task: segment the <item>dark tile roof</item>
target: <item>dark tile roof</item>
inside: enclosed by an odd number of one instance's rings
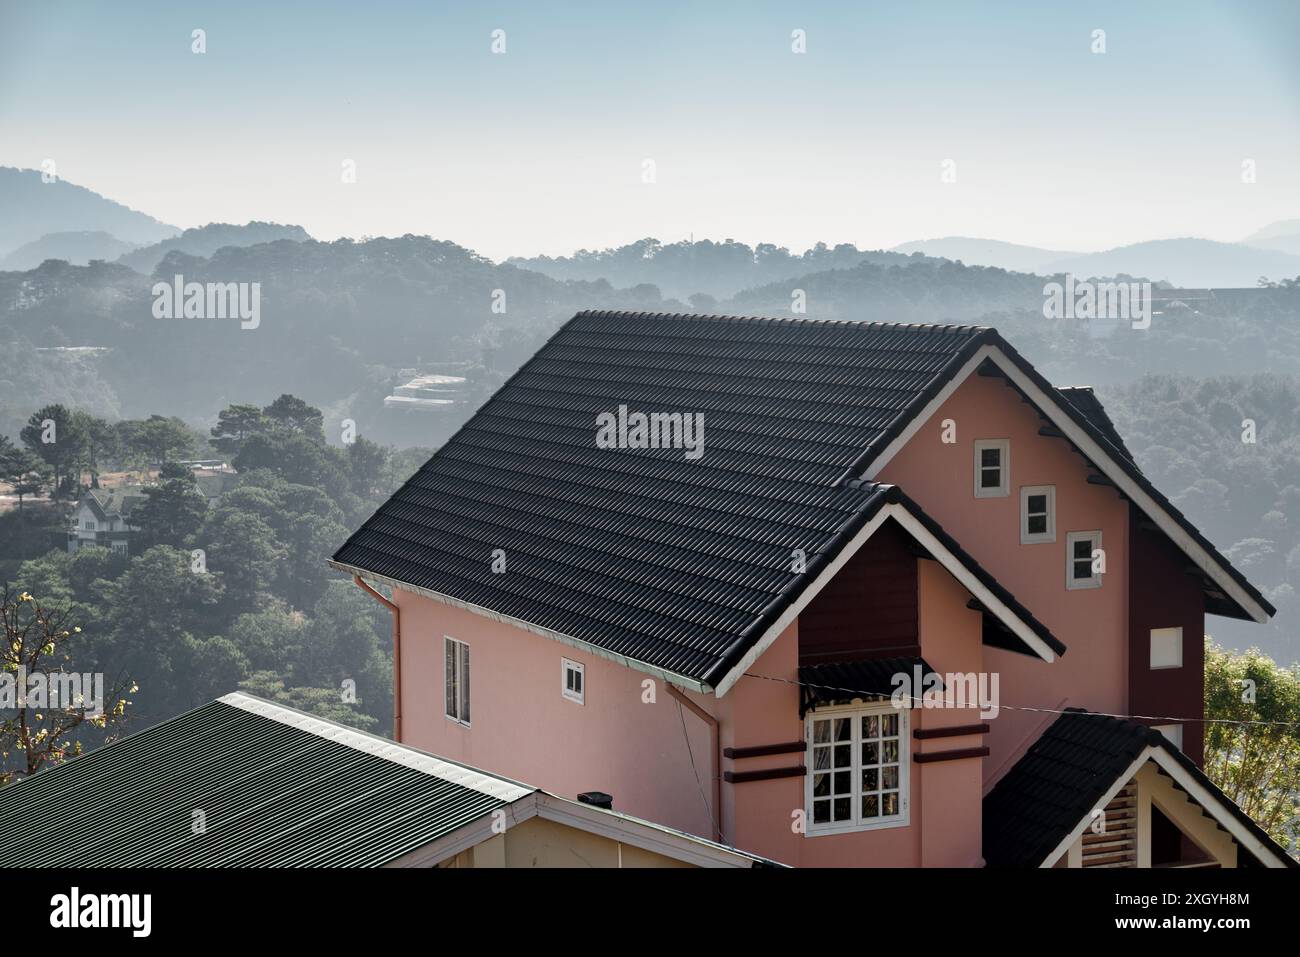
[[[336,561],[558,632],[663,671],[706,682],[718,679],[804,580],[809,580],[868,513],[883,504],[884,486],[841,483],[846,472],[979,336],[977,328],[582,312],[567,324],[337,552]],[[624,405],[641,412],[702,412],[706,454],[688,462],[681,449],[603,450],[594,445],[596,415]],[[498,547],[506,552],[506,574],[492,574],[491,554]],[[795,548],[807,554],[808,573],[791,571]]]
[[[363,751],[345,742],[347,737],[370,739],[391,750],[404,750],[390,742],[335,727],[345,740],[336,740],[217,701],[0,790],[0,867],[329,866],[378,867],[491,812],[530,790],[447,762],[438,762],[470,783],[456,783],[426,769]],[[190,825],[195,809],[205,811],[206,834],[195,835]],[[499,781],[504,798],[472,786],[484,780]]]
[[[895,688],[893,677],[898,674],[915,675],[915,667],[920,667],[922,678],[937,672],[920,656],[904,656],[843,662],[832,662],[799,666],[798,677],[801,687],[800,718],[816,706],[851,703],[855,699],[888,701]],[[918,698],[925,689],[916,687],[910,694]]]
[[[1058,387],[1057,391],[1066,397],[1069,401],[1124,457],[1136,469],[1136,463],[1101,402],[1096,396],[1093,388],[1082,386]]]
[[[1156,729],[1133,721],[1071,709],[1055,720],[983,800],[983,854],[988,867],[1036,867],[1092,810],[1146,748],[1155,745],[1173,756],[1188,774],[1213,794],[1256,837],[1271,846],[1277,847],[1264,831],[1212,783],[1198,767]],[[1280,855],[1290,861],[1279,846]]]
[[[571,320],[334,554],[335,565],[396,581],[588,644],[608,655],[713,687],[885,500],[887,486],[851,480],[894,439],[981,346],[995,344],[1052,395],[1056,391],[989,328],[604,312],[583,312]],[[705,455],[692,462],[678,449],[600,449],[595,445],[596,416],[622,407],[646,413],[703,413]],[[1240,582],[1249,585],[1070,401],[1060,404]],[[807,554],[806,572],[791,571],[795,548]],[[493,552],[505,552],[506,573],[493,574]]]
[[[147,497],[144,492],[144,486],[132,485],[93,489],[88,492],[85,501],[100,518],[107,520],[114,517],[119,517],[125,520],[129,518],[134,509],[145,501]]]

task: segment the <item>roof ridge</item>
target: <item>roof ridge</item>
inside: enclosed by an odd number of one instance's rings
[[[535,792],[536,788],[443,758],[398,742],[243,692],[236,691],[217,698],[219,702],[343,745],[350,748],[505,801],[510,802]]]
[[[793,317],[746,315],[734,315],[711,313],[689,313],[643,310],[579,310],[565,326],[574,319],[585,318],[635,318],[671,321],[703,321],[733,323],[768,323],[790,325],[833,325],[858,328],[887,328],[896,329],[937,330],[959,335],[968,334],[972,335],[989,330],[994,327],[959,323],[904,323],[900,322],[818,318],[809,316]]]

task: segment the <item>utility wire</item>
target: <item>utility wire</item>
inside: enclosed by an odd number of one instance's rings
[[[1007,710],[1051,714],[1084,713],[1120,719],[1154,721],[1169,723],[1196,723],[1260,726],[1300,727],[1300,722],[1225,719],[1200,717],[1175,717],[1144,715],[1136,715],[1048,708],[997,704],[998,710]],[[872,698],[893,699],[896,693],[869,692],[858,689],[813,683],[747,672],[744,676],[796,686],[848,693],[860,698]],[[910,695],[901,696],[924,707],[923,699]]]

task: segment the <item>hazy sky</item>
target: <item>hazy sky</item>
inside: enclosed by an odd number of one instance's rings
[[[301,224],[319,238],[428,232],[495,257],[618,245],[647,235],[777,242],[799,250],[818,240],[876,248],[943,235],[975,235],[1064,249],[1094,249],[1146,239],[1193,235],[1232,241],[1276,219],[1300,217],[1300,2],[945,3],[915,0],[875,3],[638,2],[632,3],[243,2],[17,2],[0,0],[0,165],[34,167],[53,157],[62,177],[179,226],[258,219]],[[206,30],[207,53],[190,52],[195,28]],[[344,159],[356,161],[357,182],[340,182]],[[795,29],[806,30],[807,53],[790,51]],[[490,52],[495,29],[505,30],[506,54]],[[1242,161],[1256,163],[1257,183],[1242,183]],[[943,160],[955,162],[956,183],[940,182]],[[1095,29],[1105,30],[1106,53],[1090,52]],[[655,161],[656,183],[641,182],[646,159]]]

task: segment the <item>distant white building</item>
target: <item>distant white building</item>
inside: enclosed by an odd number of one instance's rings
[[[90,490],[79,502],[75,515],[75,523],[68,533],[68,553],[75,554],[81,547],[94,546],[108,548],[114,553],[129,556],[129,543],[131,535],[140,529],[130,524],[131,513],[146,500],[142,486],[134,485]]]
[[[392,409],[439,410],[453,405],[463,398],[467,381],[466,377],[438,374],[417,375],[402,385],[395,387],[392,394],[384,398],[384,407]]]

